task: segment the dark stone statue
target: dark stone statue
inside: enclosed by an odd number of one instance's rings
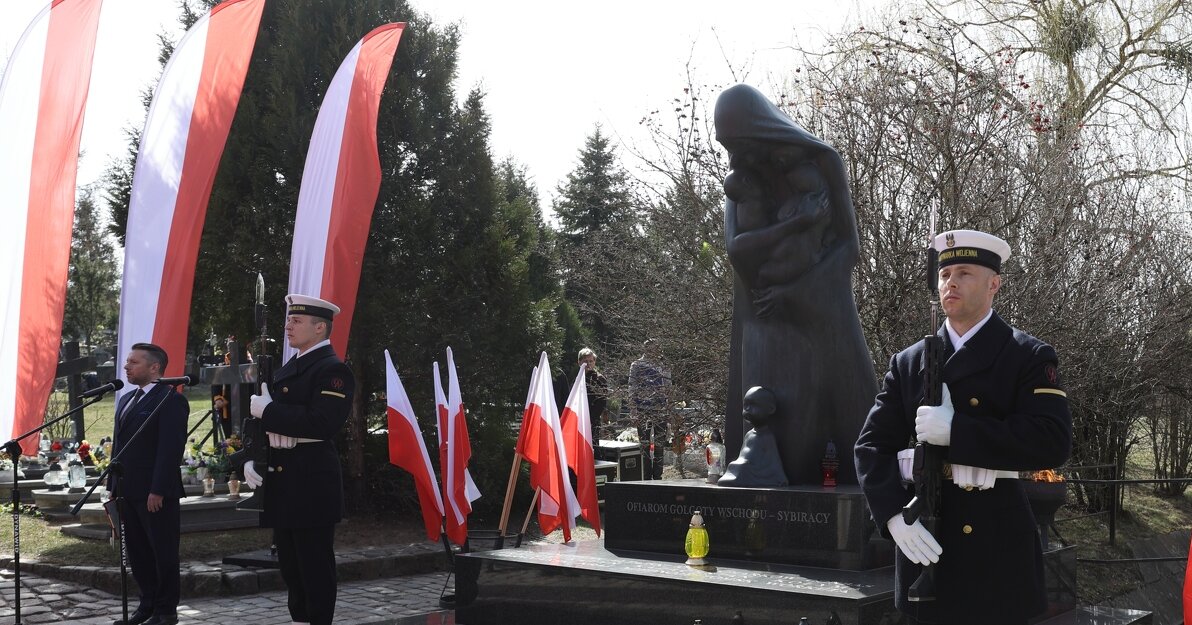
[[[753,427],[744,436],[739,457],[728,465],[724,474],[717,483],[721,486],[744,487],[764,487],[787,486],[788,482],[773,430],[769,424],[776,411],[776,401],[773,392],[761,387],[753,387],[745,395],[743,401],[743,414]]]
[[[837,151],[795,123],[753,87],[737,84],[721,94],[714,109],[717,139],[730,153],[731,172],[723,182],[726,195],[725,226],[728,253],[735,275],[729,391],[725,443],[731,459],[743,444],[742,390],[760,386],[772,391],[777,402],[773,429],[787,478],[794,484],[820,484],[822,453],[829,439],[850,450],[877,392],[874,370],[861,328],[851,285],[851,273],[859,255],[859,240],[845,169]],[[843,462],[837,480],[842,484],[857,484],[853,464]]]

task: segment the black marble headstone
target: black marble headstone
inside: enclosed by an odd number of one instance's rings
[[[851,570],[864,570],[893,564],[891,542],[878,538],[863,495],[857,486],[822,487],[796,486],[765,488],[722,488],[697,480],[608,483],[605,494],[605,542],[607,549],[682,555],[685,536],[693,511],[701,510],[711,541],[710,557],[727,559]]]

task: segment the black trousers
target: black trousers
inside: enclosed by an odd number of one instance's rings
[[[314,625],[331,625],[336,601],[337,583],[334,547],[335,526],[308,528],[275,528],[274,537],[281,573],[288,590],[288,608],[293,621],[310,623]]]
[[[140,610],[150,612],[155,615],[171,616],[176,614],[180,596],[180,569],[179,556],[180,510],[178,500],[166,498],[163,502],[160,511],[148,512],[146,500],[133,501],[125,500],[124,537],[129,562],[133,576],[139,588]]]

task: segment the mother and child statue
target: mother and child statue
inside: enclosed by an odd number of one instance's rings
[[[716,137],[729,153],[731,171],[725,180],[725,234],[734,280],[729,390],[725,443],[728,450],[741,450],[718,483],[723,486],[760,487],[821,483],[825,449],[851,449],[877,393],[874,370],[863,335],[850,279],[859,255],[858,231],[844,165],[836,150],[801,127],[752,86],[736,85],[721,94],[715,106]],[[840,483],[857,484],[853,462],[840,462],[837,479]],[[747,433],[744,419],[753,427]]]

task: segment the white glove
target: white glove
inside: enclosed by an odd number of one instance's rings
[[[262,417],[266,407],[273,401],[266,383],[261,385],[261,393],[258,395],[252,395],[250,402],[250,412],[252,416],[258,418]]]
[[[943,383],[942,388],[942,401],[940,406],[919,406],[916,413],[916,435],[918,441],[939,446],[949,446],[954,411],[948,386]]]
[[[254,465],[254,461],[250,460],[244,464],[243,469],[245,480],[249,487],[255,489],[263,484],[263,477],[255,471]]]
[[[887,526],[894,541],[903,554],[911,561],[917,564],[924,565],[938,562],[943,549],[938,542],[924,526],[917,519],[912,525],[907,525],[899,512],[887,521]]]

